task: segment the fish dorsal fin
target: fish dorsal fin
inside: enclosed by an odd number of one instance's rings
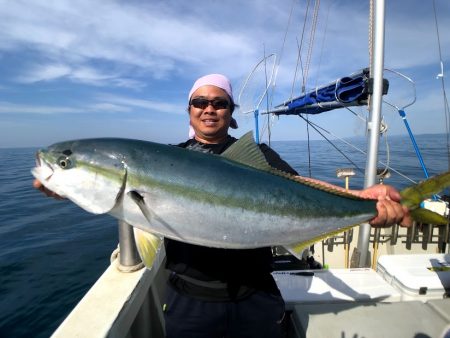
[[[250,131],[245,134],[238,140],[222,153],[221,156],[236,162],[261,170],[268,171],[272,171],[273,169],[269,164],[266,159],[259,147],[255,142],[253,137],[253,133]]]
[[[255,142],[253,137],[253,133],[250,131],[245,134],[221,154],[221,156],[233,161],[279,176],[289,179],[310,187],[334,194],[354,199],[363,199],[346,192],[318,182],[312,182],[302,177],[294,175],[272,167],[267,161],[263,153],[259,147]]]
[[[304,185],[336,195],[356,200],[367,200],[370,198],[363,198],[349,192],[348,192],[341,188],[330,185],[325,182],[313,181],[305,177],[300,176],[296,176],[290,175],[290,179],[300,183]],[[287,177],[286,175],[290,174],[282,174]]]

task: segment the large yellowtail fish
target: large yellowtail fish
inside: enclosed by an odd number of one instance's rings
[[[249,132],[219,156],[156,143],[134,140],[111,138],[78,140],[58,143],[37,152],[37,165],[32,172],[47,188],[71,200],[82,208],[94,214],[108,213],[144,231],[135,230],[138,248],[146,264],[150,267],[161,241],[162,236],[203,246],[237,249],[270,246],[283,246],[298,255],[304,247],[324,238],[346,230],[353,226],[369,220],[376,215],[376,201],[359,198],[347,193],[314,183],[272,168],[267,162]],[[422,200],[438,192],[450,184],[450,173],[446,173],[407,190],[413,198],[409,198],[407,193],[402,193],[404,203],[412,210],[417,210],[418,217],[424,216],[419,206]],[[448,221],[443,217],[432,213],[434,223]]]

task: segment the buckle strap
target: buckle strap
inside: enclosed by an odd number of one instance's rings
[[[200,280],[184,275],[176,273],[174,275],[188,282],[197,286],[199,286],[214,289],[227,289],[228,284],[218,281],[204,281]]]

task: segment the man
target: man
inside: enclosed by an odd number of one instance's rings
[[[244,250],[209,248],[167,239],[165,241],[167,260],[166,267],[171,271],[164,309],[167,338],[182,337],[208,338],[231,337],[261,337],[275,338],[281,336],[281,323],[284,313],[284,303],[272,275],[272,253],[269,247]],[[189,94],[189,103],[188,108],[192,138],[178,146],[192,150],[220,154],[237,140],[227,133],[230,128],[237,128],[237,124],[232,115],[235,106],[230,82],[225,76],[218,74],[211,74],[200,78],[195,82]],[[360,191],[352,191],[359,196],[378,199],[377,208],[378,214],[370,223],[376,226],[382,226],[398,223],[406,226],[411,223],[408,211],[399,204],[400,196],[396,190],[389,186],[379,185]],[[260,146],[269,164],[277,168],[296,175],[296,171],[280,158],[278,154],[265,145]],[[34,186],[51,195],[39,182],[35,181]]]
[[[272,256],[270,248],[239,250],[208,248],[166,239],[167,266],[172,272],[169,282],[165,313],[167,337],[281,337],[280,324],[284,314],[284,302],[271,274]],[[188,109],[193,138],[178,146],[189,149],[220,154],[237,140],[227,133],[229,128],[236,128],[237,124],[232,115],[235,106],[230,82],[225,76],[218,74],[211,74],[200,78],[194,84],[189,94],[189,104]],[[375,225],[383,225],[403,222],[406,226],[410,221],[407,211],[398,203],[400,196],[393,188],[386,186],[378,186],[355,193],[361,196],[379,199],[378,207],[378,216],[371,221]],[[272,150],[264,144],[260,146],[270,165],[293,174],[298,174]]]

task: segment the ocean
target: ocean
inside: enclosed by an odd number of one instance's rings
[[[68,201],[59,201],[46,197],[32,187],[31,169],[34,165],[35,148],[18,148],[14,149],[0,149],[0,337],[49,337],[106,268],[109,264],[111,252],[118,246],[118,232],[116,220],[107,215],[91,215]],[[309,145],[310,156],[307,141],[274,142],[270,145],[302,175],[321,179],[342,186],[344,181],[336,176],[336,168],[356,168],[356,175],[350,179],[350,189],[362,188],[365,156],[341,141],[335,141],[336,145],[352,162],[325,141],[311,141]],[[390,166],[417,182],[425,177],[408,136],[392,136],[388,139],[390,152],[387,157],[383,140],[380,144],[380,161],[390,159]],[[430,175],[448,170],[446,135],[440,134],[415,136]],[[400,189],[411,183],[393,171],[384,183],[393,185]],[[361,149],[365,149],[363,137],[348,140]]]

